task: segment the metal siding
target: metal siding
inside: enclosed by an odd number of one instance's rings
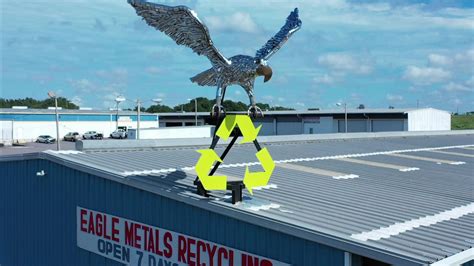
[[[262,127],[258,134],[261,136],[268,136],[275,135],[274,128],[273,119],[260,119],[254,122],[255,127],[262,125]]]
[[[382,120],[372,120],[372,132],[377,132],[396,131],[403,131],[404,129],[404,120],[397,120],[393,119],[389,120],[384,120],[380,119]]]
[[[313,134],[324,133],[333,133],[333,118],[331,117],[316,117],[314,118],[306,118],[302,121],[304,121],[304,127],[303,125],[304,130],[303,134],[310,134],[310,130],[312,127],[313,131]]]
[[[116,115],[104,114],[62,114],[60,109],[59,120],[62,121],[110,121],[112,116],[113,121],[116,121]],[[0,120],[28,121],[55,121],[55,114],[0,114]],[[158,121],[158,115],[147,114],[141,114],[140,117],[142,121]],[[137,121],[137,115],[127,115],[119,113],[119,117],[129,117],[133,121]]]
[[[350,120],[349,118],[348,123],[348,132],[367,132],[367,120]],[[338,123],[339,132],[345,132],[345,120],[338,120],[339,125]]]
[[[277,120],[277,135],[289,135],[302,134],[303,132],[303,124],[301,119],[296,117],[278,117]]]
[[[342,251],[227,217],[220,214],[195,207],[113,181],[88,174],[45,160],[36,159],[32,160],[1,162],[0,166],[6,175],[0,179],[0,190],[1,214],[7,214],[0,222],[0,263],[8,265],[120,265],[119,263],[81,249],[76,246],[76,206],[80,206],[130,219],[215,242],[220,244],[296,265],[343,265],[344,255]],[[40,177],[35,175],[38,170],[44,170],[47,175]]]
[[[451,114],[445,111],[429,108],[425,109],[413,110],[408,112],[408,131],[416,131],[439,130],[451,130]]]

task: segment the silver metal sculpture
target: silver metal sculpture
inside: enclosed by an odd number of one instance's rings
[[[218,116],[225,111],[222,104],[226,89],[230,85],[239,85],[244,88],[248,95],[251,103],[248,113],[254,117],[264,114],[256,104],[254,93],[254,84],[256,76],[264,76],[264,83],[271,79],[272,75],[272,70],[267,64],[267,60],[280,49],[283,45],[296,31],[300,29],[302,23],[298,16],[298,8],[294,9],[287,18],[285,24],[276,35],[271,38],[262,48],[257,51],[255,57],[244,55],[238,55],[228,58],[222,55],[214,46],[207,28],[200,20],[194,11],[185,6],[180,6],[172,7],[159,4],[151,3],[141,0],[127,0],[136,10],[137,14],[145,20],[147,24],[153,27],[169,36],[178,44],[190,47],[195,53],[206,56],[212,64],[211,68],[191,78],[191,81],[203,86],[217,86],[216,99],[216,103],[210,112],[214,116]]]

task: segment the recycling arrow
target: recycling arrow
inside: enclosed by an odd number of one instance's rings
[[[263,172],[255,172],[253,173],[249,171],[249,167],[247,166],[243,182],[245,186],[251,195],[253,195],[252,189],[255,187],[266,186],[272,174],[275,167],[275,164],[270,154],[267,149],[268,148],[264,148],[256,153],[256,156],[260,162],[264,170]]]
[[[217,130],[216,135],[225,140],[227,140],[231,134],[231,133],[236,126],[238,126],[243,136],[243,140],[239,144],[251,142],[255,140],[262,126],[255,128],[249,116],[241,115],[227,115]]]
[[[223,162],[213,149],[206,149],[204,150],[197,150],[201,155],[195,167],[195,170],[203,186],[207,190],[226,190],[227,184],[227,176],[209,176],[210,169],[216,161]]]

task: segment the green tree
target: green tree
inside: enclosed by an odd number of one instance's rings
[[[173,109],[170,107],[165,105],[157,104],[156,105],[152,105],[145,110],[146,112],[151,113],[160,113],[173,112]]]
[[[43,100],[39,100],[28,97],[24,98],[16,99],[8,99],[0,98],[0,108],[10,108],[13,106],[26,106],[29,108],[40,109],[44,109],[50,107],[55,107],[54,99],[50,98],[47,98]],[[64,109],[79,109],[79,107],[66,98],[62,97],[58,97],[58,107],[62,107]]]

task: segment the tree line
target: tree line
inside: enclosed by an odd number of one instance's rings
[[[28,97],[20,99],[8,99],[0,98],[0,108],[11,108],[14,106],[26,106],[29,108],[40,109],[44,109],[50,107],[55,107],[54,99],[48,98],[43,100],[39,100]],[[62,97],[58,97],[58,107],[62,107],[64,109],[79,109],[79,107],[66,98]]]
[[[0,98],[0,108],[11,108],[14,106],[27,106],[28,108],[39,109],[43,109],[54,106],[54,99],[48,98],[43,100],[39,100],[27,97],[22,99],[8,99]],[[195,105],[194,98],[188,102],[171,107],[163,104],[157,104],[146,107],[142,107],[140,111],[154,113],[179,112],[195,112]],[[248,105],[240,101],[225,100],[223,103],[224,108],[228,111],[248,111]],[[202,97],[197,97],[197,112],[209,112],[215,103],[215,100]],[[68,99],[63,97],[58,97],[58,107],[65,109],[79,109],[79,107]],[[257,106],[261,108],[263,111],[267,110],[272,111],[295,110],[292,108],[277,106],[271,106],[266,103],[257,103]],[[133,109],[125,109],[136,111],[136,107]]]

